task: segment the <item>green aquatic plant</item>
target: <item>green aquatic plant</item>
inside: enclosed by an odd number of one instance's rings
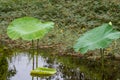
[[[42,22],[38,19],[31,17],[23,17],[21,18],[20,18],[13,20],[10,24],[7,29],[7,34],[11,39],[15,40],[21,38],[24,40],[28,40],[29,41],[43,38],[47,32],[48,33],[54,26],[54,23],[52,22]]]
[[[35,40],[37,40],[37,51],[38,49],[38,45],[39,39],[42,39],[53,27],[54,29],[54,23],[52,22],[42,22],[38,19],[31,17],[21,17],[23,18],[19,18],[12,21],[9,25],[7,29],[7,33],[10,38],[14,40],[18,39],[22,38],[21,39],[29,41],[32,41],[32,42],[32,47],[34,46],[34,42],[33,41]],[[39,74],[43,74],[43,76],[46,71],[48,75],[49,74],[52,74],[52,70],[50,69],[42,68],[38,68],[30,72],[34,74],[35,73]],[[34,53],[34,50],[33,51]],[[37,59],[37,56],[36,57]]]
[[[32,46],[33,44],[33,40],[37,40],[37,48],[38,46],[39,39],[42,39],[53,27],[54,29],[54,23],[52,22],[42,22],[38,19],[31,17],[21,17],[23,18],[19,18],[12,21],[9,25],[7,29],[7,34],[10,38],[14,40],[19,39],[20,39],[20,38],[24,40],[31,41],[32,39]]]
[[[78,39],[76,44],[74,45],[74,49],[76,52],[80,52],[84,54],[85,53],[89,50],[91,50],[100,49],[101,57],[102,68],[104,71],[104,49],[110,45],[110,42],[111,44],[113,40],[116,39],[120,38],[120,32],[113,29],[111,21],[109,24],[104,24],[89,31],[85,33]]]
[[[30,74],[33,76],[40,76],[38,77],[50,76],[56,73],[56,70],[52,68],[39,67],[37,68],[33,70],[32,70]]]
[[[80,52],[84,54],[85,53],[89,50],[101,49],[102,50],[107,47],[111,44],[109,43],[112,43],[113,40],[116,39],[120,38],[120,32],[113,29],[112,24],[113,23],[108,23],[110,24],[104,24],[89,31],[85,33],[78,39],[76,44],[74,45],[74,49],[76,52]],[[104,51],[100,51],[102,52]]]

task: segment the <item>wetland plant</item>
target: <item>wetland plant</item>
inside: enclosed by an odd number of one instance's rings
[[[54,28],[54,23],[52,22],[42,22],[38,19],[31,17],[21,17],[23,18],[19,18],[12,21],[9,25],[7,29],[7,34],[11,39],[15,40],[21,38],[24,40],[30,41],[40,39],[42,39],[45,35],[47,33],[53,28]]]
[[[37,49],[38,47],[38,43],[39,39],[42,39],[53,27],[54,29],[54,23],[52,22],[42,22],[38,19],[31,17],[21,17],[23,18],[19,18],[12,21],[9,25],[7,29],[7,34],[10,38],[14,40],[18,39],[22,38],[21,39],[29,41],[32,41],[32,45],[33,45],[33,41],[36,40],[37,40]],[[32,74],[36,73],[35,74],[36,76],[36,74],[40,75],[45,74],[43,75],[47,74],[45,75],[49,74],[47,75],[52,74],[54,74],[56,72],[53,68],[52,70],[48,68],[47,69],[45,68],[38,68],[36,69],[31,71]],[[38,70],[39,69],[41,70]]]
[[[32,45],[34,40],[37,40],[37,45],[38,47],[38,43],[39,39],[42,39],[53,27],[54,29],[54,23],[52,22],[42,22],[38,19],[31,17],[21,17],[23,18],[19,18],[12,21],[9,25],[7,29],[7,34],[10,38],[14,40],[18,39],[22,38],[21,39],[29,41],[32,41],[32,43]]]
[[[83,54],[87,52],[89,50],[91,50],[100,49],[101,57],[104,57],[104,49],[110,45],[110,42],[111,44],[113,40],[120,38],[120,32],[116,30],[112,27],[112,23],[111,22],[108,24],[104,24],[100,26],[88,31],[88,32],[85,33],[81,36],[80,37],[77,41],[77,42],[73,47],[76,52],[81,52]]]
[[[30,74],[33,76],[37,76],[41,77],[50,76],[56,73],[56,70],[51,68],[39,68],[41,67],[37,68],[34,70],[32,70]],[[38,72],[39,72],[39,73],[38,74]]]

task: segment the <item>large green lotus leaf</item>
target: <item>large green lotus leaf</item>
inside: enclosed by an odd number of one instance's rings
[[[37,69],[32,70],[30,74],[33,76],[37,76],[41,77],[50,76],[56,73],[56,70],[52,68],[38,67],[40,68],[35,68]]]
[[[102,24],[104,25],[95,28],[87,32],[80,37],[77,41],[77,42],[74,46],[74,50],[77,52],[81,51],[79,52],[84,53],[85,53],[89,50],[100,49],[100,48],[104,48],[108,47],[111,42],[115,39],[116,39],[120,38],[120,32],[119,31],[115,31],[112,26],[113,25],[107,24]]]
[[[45,22],[43,23],[39,20],[35,18],[31,17],[24,17],[20,18],[13,20],[10,24],[7,29],[7,33],[10,38],[14,40],[21,38],[24,40],[34,40],[43,38],[43,36],[47,33],[54,27],[54,23],[52,22]]]

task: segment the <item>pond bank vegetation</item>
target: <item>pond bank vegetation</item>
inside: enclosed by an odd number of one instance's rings
[[[10,40],[6,34],[6,29],[9,23],[13,20],[20,17],[29,16],[35,17],[42,20],[43,21],[51,21],[55,22],[55,29],[53,30],[40,41],[39,46],[40,44],[39,48],[52,48],[60,55],[67,55],[78,56],[82,56],[81,54],[74,52],[72,47],[78,37],[83,33],[97,26],[110,21],[113,23],[115,29],[120,30],[120,16],[120,4],[119,0],[105,0],[97,1],[91,0],[87,1],[81,0],[82,1],[77,0],[71,1],[73,0],[68,1],[64,0],[56,0],[58,1],[50,0],[40,0],[32,1],[34,0],[29,0],[29,2],[26,0],[23,1],[19,0],[1,0],[0,3],[0,44],[5,45],[6,45],[5,49],[9,48],[11,49],[15,48],[26,49],[30,49],[32,44],[29,42],[20,40],[18,41],[14,41]],[[118,55],[113,55],[117,57],[118,57],[120,53],[119,54],[120,46],[120,40],[116,40],[118,41],[113,42],[111,46],[106,49],[106,56],[107,54],[110,55],[115,53]],[[97,49],[96,51],[92,51],[88,52],[87,56],[90,56],[87,58],[92,58],[91,56],[95,57],[98,56],[99,51]],[[95,56],[92,55],[95,54]]]

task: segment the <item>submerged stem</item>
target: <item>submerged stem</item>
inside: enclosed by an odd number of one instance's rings
[[[32,51],[33,57],[33,65],[32,70],[34,70],[34,61],[35,63],[34,56],[34,47],[33,49],[34,45],[34,41],[32,39],[32,48],[31,46],[33,53]],[[32,77],[32,80],[34,80],[34,77]]]
[[[39,43],[39,39],[37,39],[37,51],[38,49]]]
[[[101,48],[100,50],[101,56],[102,67],[104,64],[104,49]]]
[[[34,47],[34,41],[32,39],[32,50]]]
[[[104,49],[101,48],[100,50],[101,56],[101,65],[102,63],[101,67],[102,66],[101,70],[103,75],[102,76],[103,80],[104,78]]]
[[[33,65],[32,69],[34,69],[34,61],[35,63],[34,54],[34,41],[32,39],[32,48],[33,60]]]
[[[39,44],[39,39],[37,39],[37,49],[36,60],[36,69],[38,66],[38,58],[39,46],[38,48]]]

